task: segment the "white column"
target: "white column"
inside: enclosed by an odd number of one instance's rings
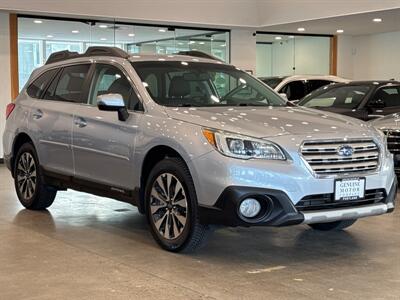
[[[256,30],[242,29],[231,29],[231,40],[230,44],[231,52],[231,63],[241,69],[246,71],[251,70],[255,75],[256,69],[256,37],[252,35]]]
[[[2,138],[5,126],[5,115],[6,105],[11,102],[11,87],[10,64],[10,48],[9,39],[10,41],[9,32],[9,14],[7,13],[0,12],[0,64],[1,68],[0,77],[0,158],[3,158],[3,151]]]

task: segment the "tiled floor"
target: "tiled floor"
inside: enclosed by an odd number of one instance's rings
[[[6,167],[0,166],[0,299],[157,299],[200,299],[204,298],[231,299],[400,299],[400,210],[392,214],[361,220],[345,232],[327,233],[315,232],[304,226],[281,228],[225,228],[216,231],[205,247],[195,254],[189,255],[172,254],[159,249],[147,229],[145,218],[133,207],[126,204],[73,191],[59,192],[55,202],[47,212],[26,211],[19,203],[15,194],[12,179]]]

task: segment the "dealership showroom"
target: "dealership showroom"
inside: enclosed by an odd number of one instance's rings
[[[400,0],[0,0],[0,299],[395,299],[400,300],[400,218],[398,184],[400,173]]]

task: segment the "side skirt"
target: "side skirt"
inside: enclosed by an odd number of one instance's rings
[[[96,182],[85,180],[71,176],[65,175],[50,171],[46,170],[42,168],[43,180],[48,185],[53,186],[59,190],[71,189],[92,194],[99,196],[104,197],[110,198],[137,206],[140,204],[139,197],[139,188],[135,188],[134,190],[128,190],[115,187]]]

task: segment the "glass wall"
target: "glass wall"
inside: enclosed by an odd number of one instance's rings
[[[82,53],[90,46],[115,46],[123,49],[128,52],[133,53],[172,54],[180,51],[197,50],[210,54],[229,63],[229,32],[218,30],[190,29],[159,26],[136,25],[114,22],[59,20],[42,18],[18,17],[18,48],[19,70],[19,85],[21,90],[34,69],[44,64],[51,53],[64,50],[74,51]]]
[[[299,74],[310,75],[328,75],[330,63],[330,37],[316,36],[281,35],[261,34],[257,33],[257,57],[256,72],[257,76],[282,76]]]

